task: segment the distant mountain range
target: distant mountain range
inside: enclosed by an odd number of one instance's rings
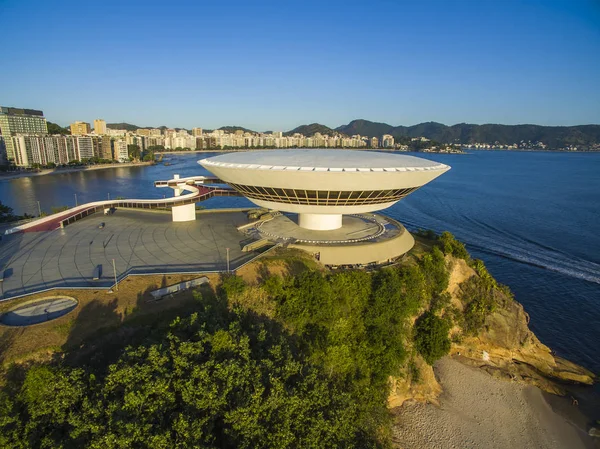
[[[389,134],[399,141],[403,141],[413,137],[423,137],[443,143],[457,143],[466,144],[473,143],[504,144],[508,145],[523,141],[542,142],[550,148],[558,148],[570,145],[583,147],[600,144],[600,125],[559,126],[521,125],[509,125],[489,124],[479,125],[462,123],[450,126],[435,122],[426,122],[411,126],[396,126],[359,119],[333,129],[318,123],[302,125],[284,133],[287,136],[297,133],[310,137],[317,133],[328,135],[342,134],[349,136],[358,134],[364,136],[381,138],[384,134]],[[106,126],[110,128],[134,131],[142,127],[126,123],[113,123]],[[256,132],[239,126],[225,126],[218,129],[230,132],[240,130],[247,132]],[[161,130],[168,127],[160,126]]]
[[[112,129],[127,130],[125,131],[133,132],[139,129],[159,129],[163,130],[168,128],[170,128],[164,125],[156,127],[154,126],[139,126],[123,122],[119,123],[107,123],[106,127]],[[185,128],[175,128],[173,129],[180,130]]]
[[[427,122],[412,126],[394,126],[384,123],[378,123],[365,120],[354,120],[348,124],[335,128],[335,130],[348,135],[358,134],[371,137],[380,137],[384,134],[389,134],[398,139],[417,137],[423,137],[443,143],[492,143],[509,144],[518,143],[522,141],[543,142],[551,148],[557,148],[569,145],[588,146],[600,143],[600,125],[559,126],[521,125],[509,125],[489,124],[479,125],[462,123],[450,126],[434,122]]]

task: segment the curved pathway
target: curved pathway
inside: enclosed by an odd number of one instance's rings
[[[155,187],[165,187],[176,188],[190,192],[183,195],[160,199],[136,199],[106,200],[87,203],[82,205],[23,224],[5,231],[5,235],[21,232],[30,232],[51,231],[68,225],[91,214],[109,209],[124,208],[157,209],[191,204],[206,200],[216,196],[240,196],[237,192],[230,188],[208,186],[202,185],[206,182],[214,183],[219,182],[218,178],[201,176],[197,176],[163,181],[155,181]]]

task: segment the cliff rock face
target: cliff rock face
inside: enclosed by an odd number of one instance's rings
[[[523,381],[537,386],[546,391],[557,394],[564,394],[560,382],[592,384],[595,376],[584,368],[554,355],[550,349],[542,343],[528,327],[529,317],[521,304],[502,294],[496,309],[487,316],[484,326],[476,337],[464,337],[460,343],[453,344],[451,354],[456,356],[464,363],[482,368],[495,376],[508,378],[517,381]],[[453,304],[459,304],[460,283],[477,274],[461,259],[449,258],[450,274],[449,290],[453,299]]]
[[[390,394],[388,398],[388,408],[400,407],[405,401],[410,400],[426,403],[431,403],[439,405],[438,397],[442,392],[442,388],[437,379],[432,366],[428,365],[418,354],[413,360],[415,367],[419,372],[419,380],[410,377],[402,378],[390,378]]]
[[[550,349],[542,343],[528,327],[529,317],[520,303],[498,291],[498,299],[496,308],[486,318],[483,328],[476,336],[465,336],[452,344],[450,355],[464,364],[481,368],[493,376],[512,381],[528,383],[550,393],[564,395],[564,383],[578,383],[590,385],[594,382],[594,375],[584,368],[554,355]],[[407,400],[415,400],[421,402],[437,403],[437,398],[442,391],[431,366],[427,365],[419,356],[415,356],[412,360],[420,374],[417,381],[409,377],[391,379],[391,391],[388,401],[390,407],[397,407]],[[461,300],[462,284],[477,274],[463,259],[446,256],[450,277],[447,291],[451,296],[451,305],[463,312],[464,305]],[[456,325],[451,331],[451,335],[460,332],[460,328]]]

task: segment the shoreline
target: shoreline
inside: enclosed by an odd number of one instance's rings
[[[26,172],[11,174],[0,174],[0,181],[17,179],[27,177],[31,177],[71,173],[83,171],[90,171],[115,168],[138,167],[155,165],[155,162],[131,162],[127,163],[101,164],[82,167],[47,169],[43,169],[38,172]]]
[[[423,449],[433,447],[480,447],[493,448],[518,447],[587,449],[600,446],[581,425],[585,418],[577,417],[582,413],[579,409],[567,403],[569,399],[557,397],[551,399],[537,387],[498,379],[477,368],[466,365],[451,357],[446,357],[435,363],[434,371],[443,389],[438,405],[409,401],[394,409],[393,440],[394,446],[406,449]],[[557,402],[562,402],[562,410],[557,410]]]

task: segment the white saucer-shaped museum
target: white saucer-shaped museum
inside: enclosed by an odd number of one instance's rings
[[[299,227],[315,230],[330,230],[342,227],[342,215],[367,213],[387,208],[451,168],[447,165],[412,156],[371,151],[307,149],[273,150],[229,153],[201,160],[199,164],[259,206],[285,212],[297,213]]]

